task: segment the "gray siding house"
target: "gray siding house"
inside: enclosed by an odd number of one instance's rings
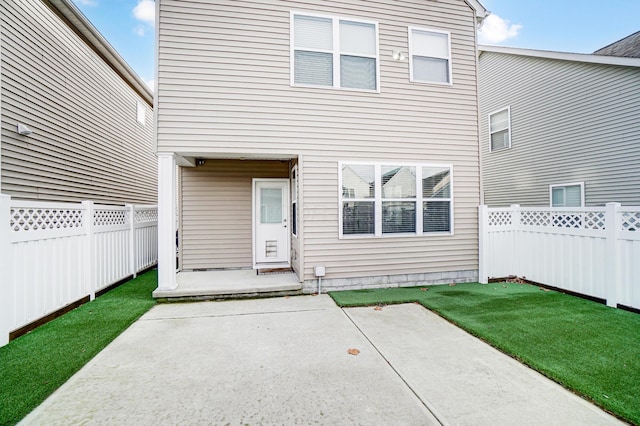
[[[304,292],[314,292],[318,267],[325,269],[324,288],[334,289],[477,280],[478,261],[478,228],[477,209],[480,199],[476,28],[487,12],[477,1],[465,0],[371,2],[367,1],[223,1],[157,0],[158,64],[156,100],[159,183],[159,287],[156,295],[167,295],[178,287],[180,273],[192,270],[293,268]],[[178,274],[175,268],[176,211],[180,245]]]
[[[69,0],[14,0],[0,2],[0,114],[1,118],[0,171],[1,193],[23,200],[70,201],[90,200],[110,204],[135,203],[155,203],[157,191],[157,163],[153,142],[153,96],[145,84]]]
[[[480,113],[482,172],[484,203],[490,206],[505,206],[509,205],[574,207],[579,206],[601,206],[609,202],[618,202],[624,205],[640,205],[640,58],[635,58],[554,52],[480,45]]]

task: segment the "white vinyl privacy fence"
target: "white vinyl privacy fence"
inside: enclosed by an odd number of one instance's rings
[[[603,207],[583,208],[548,208],[512,206],[508,208],[491,208],[480,206],[479,214],[480,246],[480,281],[486,283],[491,277],[504,277],[514,275],[569,291],[605,300],[610,307],[624,306],[640,309],[640,207],[626,207],[614,202]]]
[[[8,195],[0,195],[0,346],[7,344],[11,333],[27,325],[82,299],[93,299],[96,293],[157,263],[157,207],[136,205],[116,206],[99,205],[88,202],[74,204],[24,201],[12,200]]]

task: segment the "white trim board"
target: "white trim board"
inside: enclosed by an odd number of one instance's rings
[[[599,64],[621,66],[640,67],[640,58],[631,58],[589,54],[539,50],[518,48],[498,46],[480,45],[478,47],[479,56],[484,52],[488,52],[550,59]]]

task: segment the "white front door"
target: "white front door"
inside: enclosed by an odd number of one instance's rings
[[[289,179],[253,179],[254,219],[254,258],[256,267],[265,266],[272,264],[280,264],[277,266],[289,266],[290,257],[289,220]]]

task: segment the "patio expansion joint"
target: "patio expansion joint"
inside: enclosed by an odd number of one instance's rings
[[[238,313],[228,314],[214,314],[204,315],[182,316],[169,317],[147,318],[141,318],[140,321],[151,321],[174,320],[179,320],[201,318],[215,318],[232,317],[249,316],[260,315],[283,314],[295,313],[312,312],[318,312],[328,310],[323,308],[321,309],[303,309],[293,310],[279,311],[257,312]]]
[[[385,361],[392,370],[423,405],[434,417],[442,426],[449,426],[450,424],[445,420],[443,416],[438,414],[438,412],[430,401],[426,398],[420,396],[414,388],[410,385],[379,348],[375,344],[363,331],[348,313],[345,308],[341,308],[341,310],[362,336],[366,339],[375,350]]]

